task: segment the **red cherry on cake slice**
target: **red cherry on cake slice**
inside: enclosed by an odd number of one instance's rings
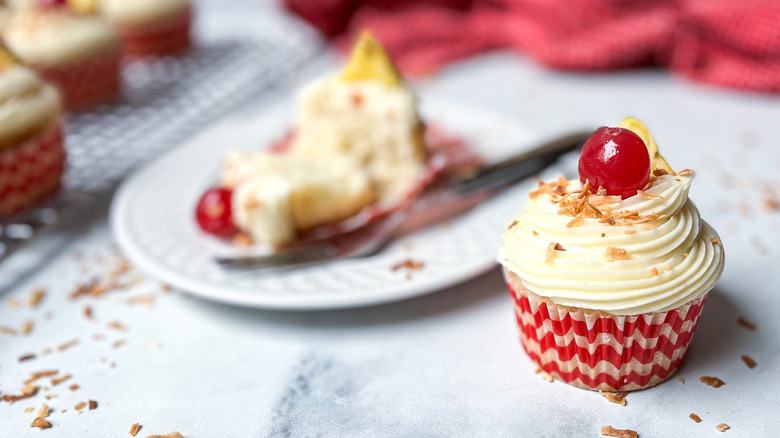
[[[641,138],[628,129],[603,127],[597,130],[587,141],[584,146],[579,161],[579,170],[580,180],[583,185],[587,179],[590,184],[590,189],[594,194],[600,186],[606,190],[608,195],[620,196],[624,199],[637,194],[637,190],[641,190],[648,182],[651,166],[648,150]]]
[[[195,214],[197,222],[201,229],[207,233],[223,237],[228,237],[236,233],[237,230],[234,224],[232,216],[232,190],[224,187],[219,187],[207,190],[200,199],[197,205]]]

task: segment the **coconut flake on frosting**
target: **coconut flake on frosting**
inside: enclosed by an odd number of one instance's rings
[[[577,181],[560,180],[542,186],[532,193],[524,211],[514,219],[513,225],[504,233],[499,260],[508,271],[517,275],[529,290],[558,304],[605,311],[615,314],[635,314],[672,309],[701,295],[713,287],[723,268],[723,252],[714,230],[701,219],[698,210],[687,197],[693,176],[692,172],[682,172],[678,175],[663,175],[651,178],[651,182],[638,194],[623,200],[600,193],[592,194]],[[548,257],[548,249],[551,242],[559,245],[567,251],[556,251],[554,257]]]

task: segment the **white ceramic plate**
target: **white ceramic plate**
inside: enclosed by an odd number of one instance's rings
[[[257,116],[231,119],[199,135],[140,171],[125,182],[115,196],[110,217],[114,237],[130,260],[142,270],[164,282],[207,299],[249,307],[296,310],[345,308],[391,302],[435,291],[459,283],[483,273],[494,267],[502,230],[523,205],[523,197],[535,183],[527,181],[488,201],[467,213],[447,221],[446,225],[435,225],[403,237],[372,257],[341,260],[322,265],[283,272],[230,272],[222,270],[214,261],[215,255],[226,255],[237,250],[228,244],[201,233],[194,220],[194,207],[201,194],[217,180],[221,161],[229,149],[257,150],[284,136],[291,124],[293,109],[289,103],[268,109]],[[489,160],[535,145],[540,140],[528,126],[500,115],[430,98],[423,98],[421,111],[426,120],[435,122],[448,132],[465,138],[473,151]],[[392,270],[394,265],[407,259],[423,261],[425,267],[408,275],[406,270]]]

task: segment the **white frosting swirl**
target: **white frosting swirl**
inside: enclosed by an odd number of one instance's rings
[[[587,309],[600,310],[619,315],[663,311],[675,308],[711,290],[721,274],[724,262],[723,251],[716,232],[700,218],[699,212],[687,196],[693,176],[666,175],[657,179],[645,196],[638,195],[604,206],[605,211],[635,211],[642,216],[657,215],[650,222],[625,225],[610,225],[597,218],[585,218],[578,224],[567,228],[573,217],[559,214],[560,205],[552,202],[552,195],[546,192],[530,199],[524,212],[517,216],[514,223],[504,234],[499,261],[508,271],[517,275],[529,290],[558,304]],[[607,247],[626,249],[626,260],[609,261]],[[566,251],[555,251],[552,258],[547,255],[550,243],[558,243]],[[580,190],[580,183],[576,181],[568,183],[567,192]]]
[[[0,148],[13,145],[35,134],[37,130],[44,128],[55,121],[61,113],[61,103],[57,91],[51,86],[46,84],[32,71],[23,67],[17,66],[4,70],[0,70]]]
[[[188,12],[190,8],[190,0],[102,0],[100,3],[101,12],[112,21],[125,25],[128,24],[141,24],[177,16]]]
[[[15,13],[1,32],[6,43],[18,57],[28,64],[44,67],[78,61],[108,50],[118,50],[119,41],[113,26],[105,20],[95,16],[79,16],[60,9],[43,10],[34,6],[27,6]]]

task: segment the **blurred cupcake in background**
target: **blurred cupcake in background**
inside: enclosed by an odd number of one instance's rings
[[[116,26],[122,41],[123,53],[128,56],[143,56],[166,55],[182,51],[190,47],[191,43],[190,31],[192,18],[192,6],[189,0],[101,0],[100,6],[101,11],[106,18]]]
[[[111,23],[97,14],[97,4],[93,1],[38,0],[13,2],[14,10],[2,30],[2,36],[8,46],[24,64],[38,72],[41,76],[59,88],[66,106],[71,109],[81,109],[105,102],[116,96],[120,90],[120,48],[119,39]]]
[[[18,64],[17,60],[0,42],[0,218],[4,217],[29,207],[58,189],[64,168],[65,156],[62,125],[62,108],[60,98],[56,89],[42,81],[35,72]]]

